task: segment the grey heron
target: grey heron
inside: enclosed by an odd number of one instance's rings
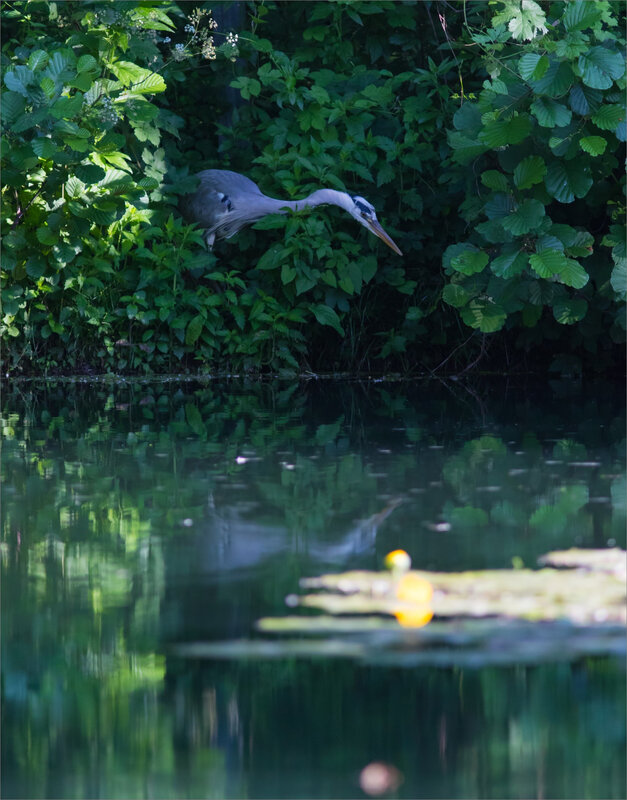
[[[253,223],[270,214],[285,214],[290,209],[296,211],[325,204],[332,204],[343,208],[361,224],[381,239],[397,254],[403,255],[399,248],[381,226],[377,219],[374,207],[362,197],[328,188],[318,190],[301,200],[290,201],[277,199],[264,195],[253,181],[241,174],[226,170],[209,169],[197,173],[200,184],[196,191],[182,198],[181,211],[188,220],[197,223],[205,229],[204,238],[209,250],[217,239],[230,238],[246,226]]]

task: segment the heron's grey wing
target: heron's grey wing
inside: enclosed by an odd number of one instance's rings
[[[207,235],[215,234],[220,238],[224,237],[229,238],[250,221],[246,210],[254,206],[257,198],[263,198],[263,194],[254,182],[240,174],[224,170],[206,170],[196,174],[200,182],[198,189],[192,194],[185,196],[181,202],[181,211],[188,220],[196,222],[207,231]]]

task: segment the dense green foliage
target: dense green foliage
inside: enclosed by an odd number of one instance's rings
[[[3,3],[2,203],[3,235],[1,335],[5,368],[170,371],[184,369],[296,370],[301,369],[460,369],[492,349],[494,366],[567,364],[563,356],[590,356],[600,368],[614,365],[624,334],[622,307],[626,292],[624,173],[620,161],[625,139],[623,6],[618,2],[521,3],[351,2],[213,4],[213,18],[207,4],[134,1],[125,3]],[[199,234],[176,214],[177,196],[194,187],[193,172],[206,167],[231,168],[251,176],[267,194],[294,199],[324,185],[366,196],[405,255],[398,258],[335,207],[267,219],[207,254]]]

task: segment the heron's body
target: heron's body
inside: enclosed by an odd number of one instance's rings
[[[216,238],[230,238],[246,226],[270,214],[281,213],[326,204],[333,204],[345,209],[362,224],[378,236],[400,255],[401,251],[381,227],[377,220],[375,210],[365,199],[332,189],[321,189],[302,199],[294,201],[280,200],[264,195],[256,184],[245,176],[231,171],[209,169],[196,174],[201,184],[195,192],[182,198],[181,209],[187,220],[197,223],[205,229],[204,237],[210,249]]]

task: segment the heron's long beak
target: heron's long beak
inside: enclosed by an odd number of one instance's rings
[[[399,255],[403,256],[403,253],[387,233],[386,233],[377,220],[368,220],[366,223],[366,227],[373,233],[382,240],[394,251]]]

